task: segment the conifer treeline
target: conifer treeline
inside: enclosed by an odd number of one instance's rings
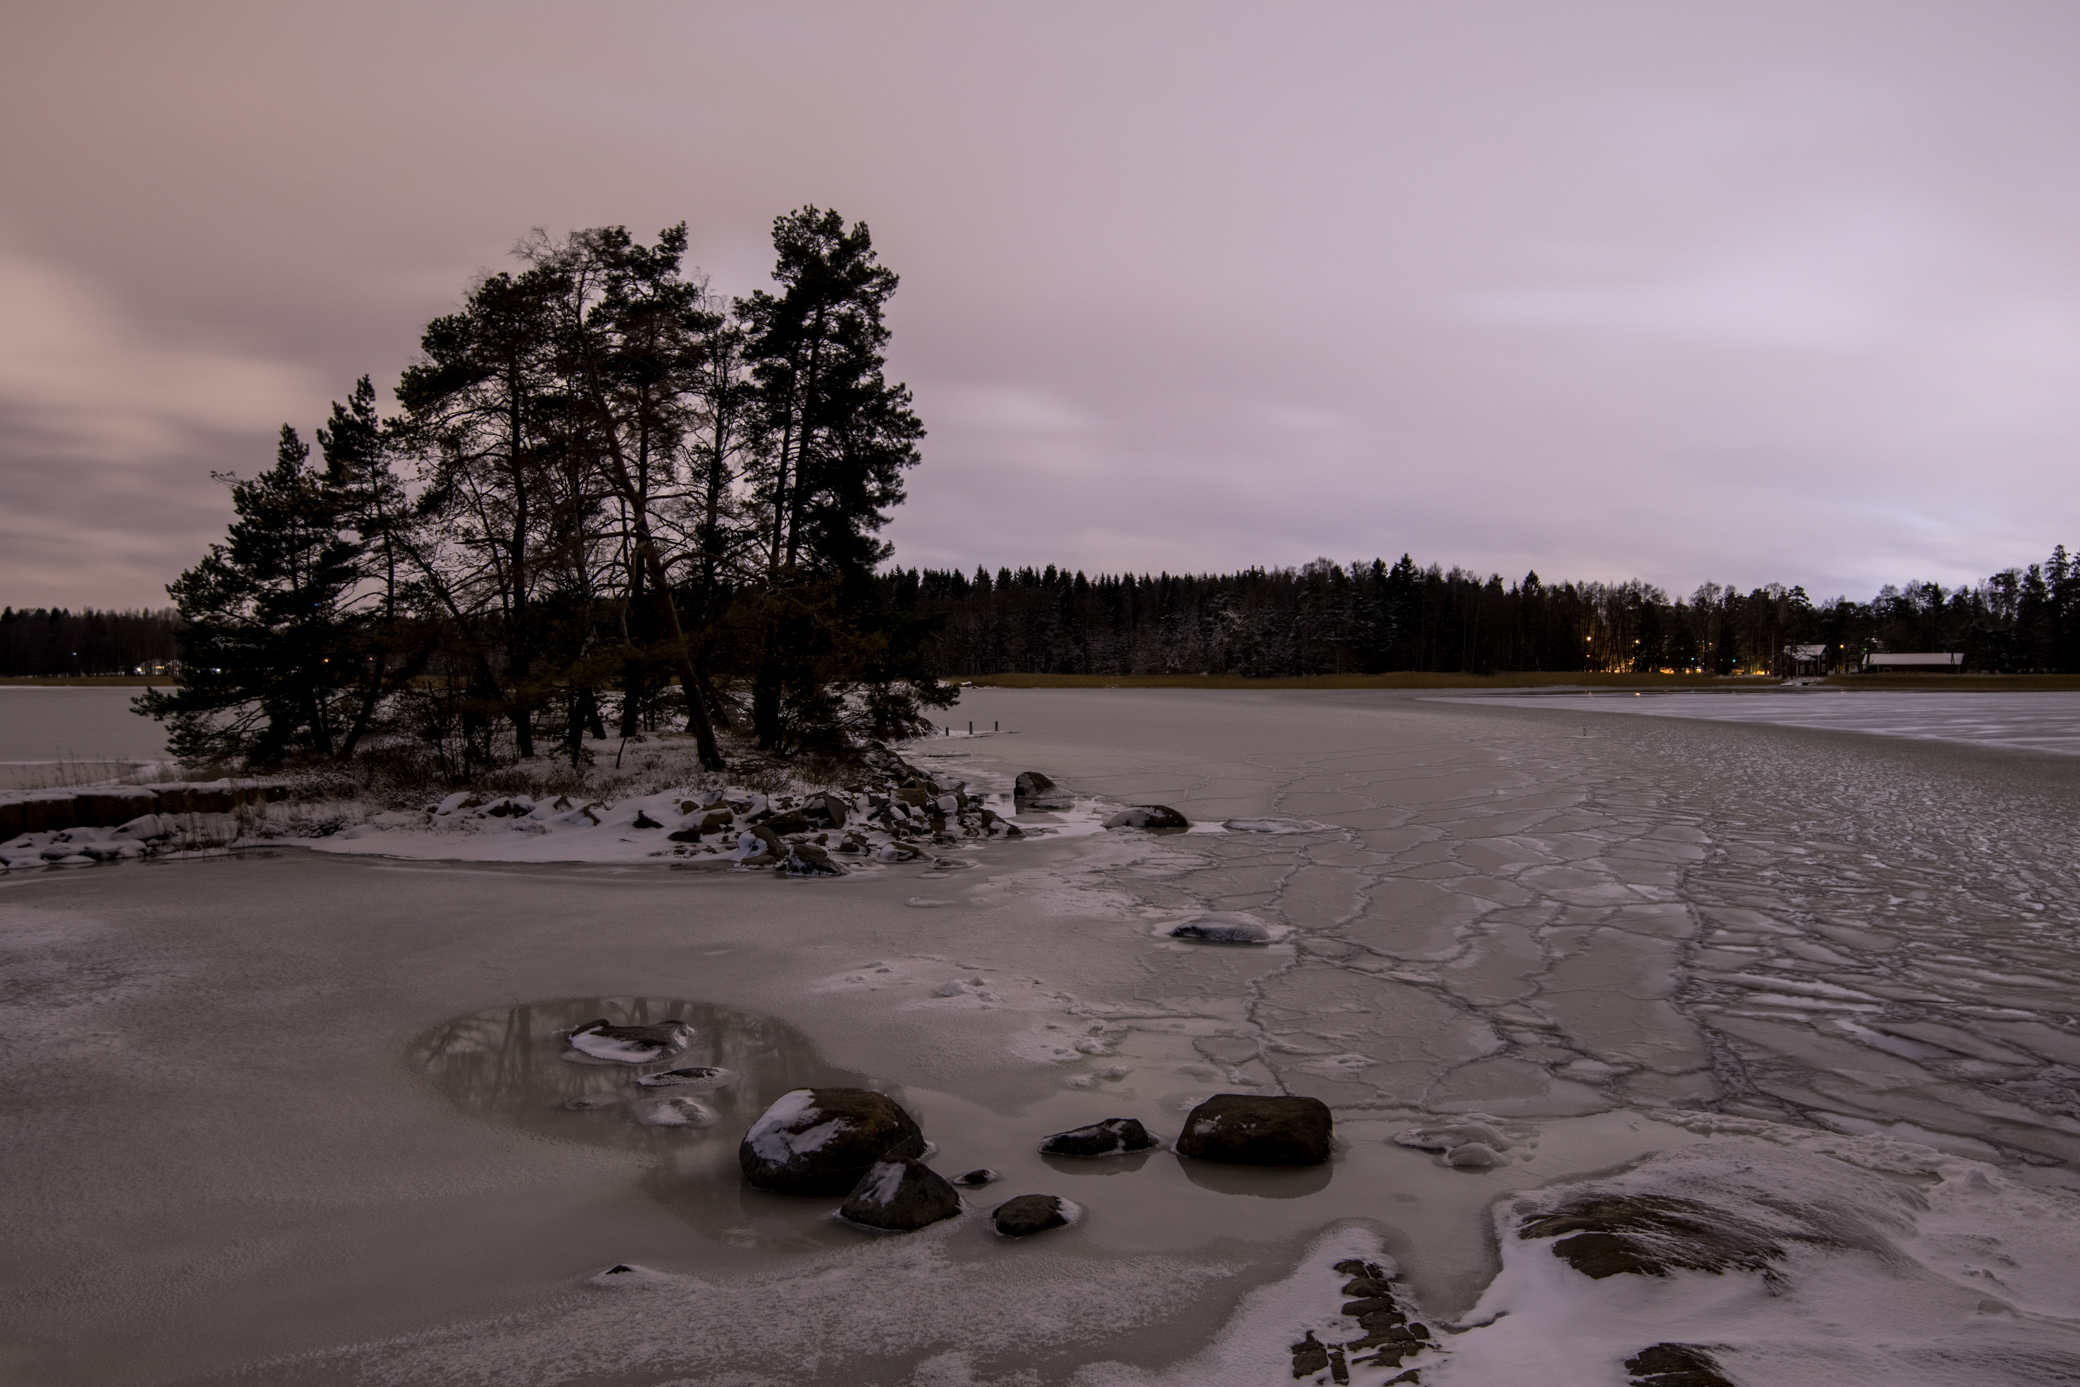
[[[1840,597],[1813,604],[1800,587],[1767,586],[1746,592],[1708,582],[1685,599],[1644,584],[1544,583],[1531,573],[1518,583],[1403,560],[1342,566],[1322,560],[1298,570],[1252,569],[1225,575],[1088,576],[1057,568],[961,572],[894,568],[879,578],[891,607],[943,622],[935,643],[937,666],[951,676],[1003,673],[1226,673],[1257,677],[1404,670],[1440,672],[1670,670],[1722,673],[1769,668],[1785,645],[1826,644],[1831,668],[1850,666],[1871,650],[1960,651],[1971,668],[1992,672],[2080,672],[2080,562],[2060,546],[2047,561],[1949,590],[1931,582],[1886,587],[1868,603]],[[173,657],[176,621],[174,612],[10,609],[0,611],[0,677],[118,674]]]
[[[0,677],[70,677],[132,673],[172,660],[175,654],[175,614],[171,608],[154,611],[7,607],[0,610]]]
[[[1786,645],[1826,645],[1828,669],[1852,668],[1870,651],[1960,651],[1968,668],[1991,672],[2080,672],[2080,563],[2060,545],[2048,560],[1950,590],[1932,582],[1885,587],[1868,603],[1838,597],[1815,604],[1801,587],[1765,586],[1747,592],[1708,582],[1684,599],[1643,583],[1544,583],[1534,571],[1518,582],[1411,561],[1340,564],[1321,559],[1300,569],[1252,569],[1223,575],[1099,575],[1054,568],[961,572],[895,569],[882,576],[893,606],[943,620],[933,661],[948,676],[1015,672],[1081,674],[1215,673],[1259,677],[1378,672],[1677,671],[1718,674],[1775,669]]]

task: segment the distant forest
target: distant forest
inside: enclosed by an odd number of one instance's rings
[[[1825,645],[1828,669],[1848,669],[1874,651],[1963,652],[1965,669],[1987,672],[2080,672],[2080,562],[2060,545],[2047,561],[1949,590],[1934,582],[1885,587],[1868,603],[1838,597],[1815,604],[1801,588],[1771,585],[1746,592],[1708,582],[1684,599],[1644,583],[1546,583],[1534,571],[1518,582],[1401,559],[1344,565],[1322,559],[1298,569],[1252,569],[1224,575],[1098,575],[1053,568],[963,573],[897,568],[882,575],[892,606],[943,620],[932,657],[945,676],[1004,673],[1123,674],[1208,673],[1263,677],[1395,672],[1772,672],[1787,645]]]
[[[147,671],[152,664],[162,665],[175,659],[177,621],[174,609],[114,611],[6,607],[0,610],[0,677],[56,677],[127,674]]]
[[[879,576],[891,607],[939,620],[935,665],[950,677],[1006,673],[1219,673],[1258,677],[1387,672],[1609,671],[1731,673],[1769,670],[1787,645],[1826,645],[1831,668],[1852,667],[1871,651],[1956,651],[1966,655],[1966,668],[1986,672],[2080,672],[2080,561],[2060,546],[2048,560],[1951,590],[1930,582],[1885,587],[1868,603],[1838,597],[1813,604],[1801,588],[1771,585],[1746,592],[1708,582],[1684,599],[1643,583],[1544,583],[1534,572],[1517,582],[1402,560],[1341,565],[1323,559],[1299,569],[1254,569],[1223,575],[1099,575],[1049,568],[963,573],[894,568]],[[0,610],[0,677],[130,674],[175,657],[174,611]]]

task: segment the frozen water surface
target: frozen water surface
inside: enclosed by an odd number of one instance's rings
[[[1793,690],[1689,692],[1595,690],[1524,696],[1487,696],[1474,701],[1558,710],[1608,712],[1769,724],[2080,755],[2080,692],[2005,692],[1887,691],[1811,686]]]
[[[1025,817],[1075,834],[991,846],[925,885],[922,862],[829,882],[630,866],[449,865],[282,853],[0,879],[0,1032],[8,1046],[0,1376],[28,1382],[1169,1384],[1293,1382],[1291,1345],[1313,1333],[1353,1382],[1378,1383],[1420,1365],[1424,1384],[1620,1384],[1627,1360],[1659,1341],[1706,1346],[1737,1383],[2037,1383],[2080,1374],[2080,896],[2071,820],[2080,761],[2012,748],[2060,732],[2008,713],[2003,748],[1679,718],[1594,719],[1375,694],[975,690],[963,706],[1017,734],[917,744],[913,760],[1000,792],[1019,769],[1044,770],[1080,799],[1170,804],[1213,832],[1089,833],[1090,813]],[[986,1166],[1004,1174],[960,1216],[906,1237],[867,1237],[829,1217],[836,1202],[756,1195],[731,1178],[736,1138],[768,1101],[796,1085],[844,1082],[887,1089],[919,1116],[945,1174]],[[1118,1115],[1170,1140],[1192,1103],[1218,1091],[1311,1093],[1336,1109],[1337,1158],[1305,1171],[1204,1166],[1164,1150],[1100,1163],[1040,1157],[1040,1136]],[[1589,1276],[1553,1252],[1568,1217],[1698,1207],[1664,1275]],[[1436,1346],[1393,1366],[1361,1360],[1335,1263],[1400,1264],[1396,1292]],[[688,1048],[644,1066],[567,1064],[564,1032],[599,1019],[694,1026]],[[715,1122],[646,1122],[647,1072],[726,1067],[737,1082],[691,1094]],[[987,1207],[1028,1191],[1073,1199],[1084,1221],[1013,1243],[990,1232]],[[1279,927],[1274,943],[1237,949],[1166,937],[1174,923],[1219,912]],[[1227,821],[1277,821],[1283,832],[1219,831]],[[1712,1267],[1691,1246],[1748,1249]]]
[[[116,776],[166,758],[165,730],[160,724],[134,715],[129,704],[144,689],[118,686],[0,686],[0,790],[58,784]]]

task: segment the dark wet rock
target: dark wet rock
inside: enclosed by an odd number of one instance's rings
[[[1181,923],[1169,931],[1170,937],[1212,943],[1250,945],[1269,944],[1273,938],[1272,932],[1266,925],[1245,914],[1234,912],[1211,912]]]
[[[1292,1361],[1292,1376],[1296,1379],[1312,1376],[1330,1368],[1331,1364],[1329,1348],[1319,1341],[1314,1331],[1308,1330],[1301,1342],[1291,1345]]]
[[[734,815],[728,810],[711,810],[705,814],[698,826],[699,830],[704,833],[718,832],[732,825]]]
[[[639,809],[633,821],[632,827],[645,830],[662,828],[663,824],[651,818],[647,812]]]
[[[682,1022],[668,1022],[644,1025],[614,1025],[601,1018],[569,1031],[567,1039],[572,1048],[593,1059],[631,1064],[648,1063],[667,1058],[685,1048],[695,1034],[692,1027]]]
[[[809,832],[812,826],[808,818],[798,809],[791,809],[773,815],[762,822],[760,827],[776,835]]]
[[[1068,1226],[1081,1211],[1074,1204],[1052,1195],[1031,1194],[1016,1197],[996,1207],[991,1216],[996,1231],[1002,1236],[1014,1238],[1024,1237],[1054,1228]]]
[[[1218,1094],[1196,1106],[1189,1115],[1175,1147],[1180,1155],[1223,1163],[1289,1166],[1322,1164],[1330,1158],[1333,1120],[1328,1107],[1317,1098],[1301,1097]]]
[[[869,845],[866,840],[854,834],[847,834],[841,841],[836,849],[838,852],[857,855],[866,853],[869,849]]]
[[[777,1100],[748,1132],[740,1147],[740,1164],[747,1182],[758,1188],[789,1194],[842,1195],[852,1190],[876,1163],[913,1160],[922,1156],[927,1147],[916,1121],[888,1096],[865,1088],[794,1089]]]
[[[832,877],[845,875],[845,870],[833,861],[825,849],[812,843],[793,844],[790,855],[783,868],[785,874],[792,876],[815,877]]]
[[[838,1213],[853,1223],[890,1231],[912,1231],[961,1213],[961,1199],[950,1183],[916,1159],[880,1161],[868,1169],[858,1181]]]
[[[1632,1376],[1633,1387],[1734,1387],[1732,1381],[1721,1373],[1717,1361],[1701,1348],[1690,1345],[1663,1343],[1650,1346],[1626,1361],[1625,1368]]]
[[[702,838],[702,832],[697,828],[688,827],[675,830],[667,835],[669,841],[684,843],[699,843]]]
[[[1046,1155],[1093,1158],[1132,1154],[1156,1148],[1160,1144],[1137,1119],[1115,1118],[1048,1136],[1040,1143],[1039,1151]]]
[[[847,823],[850,809],[845,800],[834,794],[825,793],[814,797],[804,809],[806,817],[818,821],[830,829],[843,829]]]
[[[1425,1325],[1410,1320],[1406,1307],[1396,1295],[1391,1284],[1393,1275],[1379,1264],[1354,1258],[1336,1263],[1333,1269],[1349,1278],[1342,1289],[1345,1296],[1357,1297],[1342,1306],[1342,1314],[1359,1322],[1361,1337],[1343,1342],[1340,1347],[1350,1355],[1350,1364],[1389,1368],[1398,1367],[1403,1359],[1428,1346],[1430,1332]]]
[[[696,1091],[704,1091],[728,1086],[736,1081],[736,1073],[726,1068],[707,1066],[696,1066],[666,1070],[640,1076],[634,1081],[642,1087],[678,1087]]]
[[[1014,801],[1034,801],[1050,799],[1067,800],[1067,796],[1049,776],[1037,771],[1027,771],[1017,774],[1014,783]]]
[[[1000,1179],[999,1173],[990,1168],[976,1168],[953,1178],[952,1183],[959,1186],[969,1188],[979,1188]]]
[[[1136,805],[1128,808],[1107,818],[1103,823],[1106,828],[1129,828],[1153,830],[1181,830],[1190,827],[1189,819],[1174,809],[1163,805]]]
[[[1553,1211],[1527,1218],[1517,1233],[1522,1240],[1554,1238],[1553,1253],[1582,1274],[1598,1280],[1621,1274],[1667,1276],[1671,1270],[1697,1270],[1719,1274],[1732,1270],[1770,1275],[1787,1250],[1775,1234],[1729,1213],[1689,1199],[1652,1195],[1586,1195],[1569,1200]]]

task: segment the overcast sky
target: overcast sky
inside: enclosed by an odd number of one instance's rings
[[[900,273],[892,361],[931,433],[891,535],[903,564],[1193,571],[1401,554],[1519,577],[1802,583],[1817,597],[1913,578],[1966,582],[2080,540],[2080,4],[2048,3],[1728,3],[998,4],[13,4],[0,55],[0,603],[153,606],[229,516],[210,471],[265,468],[280,422],[309,430],[364,371],[387,388],[434,317],[531,227],[691,225],[692,262],[730,293],[762,283],[773,215],[812,202],[869,222],[883,260]]]

